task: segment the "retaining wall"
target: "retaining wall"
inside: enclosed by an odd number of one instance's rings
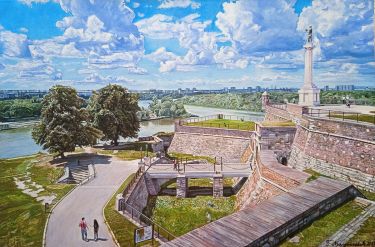
[[[362,131],[366,131],[365,133],[371,133],[372,130],[367,131],[361,125],[357,130],[353,124],[346,127],[344,123],[337,124],[327,123],[327,121],[318,121],[322,124],[323,128],[333,128],[327,130],[336,132],[336,134],[327,133],[298,126],[289,160],[287,165],[300,170],[311,168],[325,175],[338,178],[358,186],[375,192],[375,143],[373,142],[350,137],[347,135],[356,136],[362,136]],[[345,133],[345,136],[337,133]]]
[[[250,139],[241,137],[231,136],[227,136],[209,135],[197,133],[186,133],[176,132],[172,141],[171,145],[168,150],[168,152],[184,153],[193,155],[202,156],[215,157],[219,159],[222,157],[224,162],[240,162],[242,156],[250,143]]]

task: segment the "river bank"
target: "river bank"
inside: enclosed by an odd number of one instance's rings
[[[42,147],[35,143],[31,136],[32,126],[31,126],[21,128],[5,130],[0,131],[0,159],[12,158],[34,154],[43,151]],[[186,111],[193,115],[201,116],[205,116],[219,114],[242,116],[244,116],[248,119],[254,121],[262,121],[264,116],[262,113],[245,111],[234,110],[197,106],[189,105],[185,105]],[[158,132],[174,132],[174,127],[175,119],[171,118],[162,118],[159,119],[141,122],[138,136],[150,136]],[[146,106],[151,101],[141,101],[140,105]],[[131,140],[122,138],[119,141],[124,142]]]

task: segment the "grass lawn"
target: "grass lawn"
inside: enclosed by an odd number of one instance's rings
[[[125,218],[125,217],[115,210],[115,205],[116,195],[122,192],[130,181],[134,176],[136,174],[131,174],[124,182],[120,187],[115,194],[110,200],[104,210],[105,217],[111,229],[120,245],[124,247],[133,246],[134,244],[134,230],[138,227]],[[151,240],[137,245],[140,246],[147,245],[151,245]],[[158,246],[159,245],[157,241],[155,241],[154,246]]]
[[[358,243],[368,243],[370,242],[375,243],[375,217],[369,217],[358,231],[347,243],[348,245],[352,244],[352,246],[358,246]]]
[[[375,115],[371,115],[359,114],[358,117],[358,121],[365,122],[367,122],[375,124]],[[345,113],[344,118],[344,119],[348,119],[352,120],[357,121],[357,114],[346,115]],[[336,118],[343,119],[343,116],[340,114],[331,114],[330,117]]]
[[[362,208],[354,201],[350,201],[342,206],[330,212],[321,218],[315,221],[309,226],[297,234],[300,238],[300,243],[293,243],[286,241],[279,246],[283,247],[306,246],[319,246],[324,240],[332,235],[344,225],[350,222],[354,218],[362,212]]]
[[[211,120],[207,120],[198,122],[190,122],[185,125],[192,126],[210,127],[217,128],[235,129],[253,131],[255,130],[255,123],[251,121],[232,120],[226,119],[209,119]]]
[[[294,127],[297,125],[291,121],[274,121],[276,122],[270,121],[265,121],[261,123],[263,126],[268,127]]]
[[[47,215],[44,211],[44,205],[29,195],[23,193],[22,190],[17,188],[12,175],[19,174],[25,174],[29,172],[29,179],[37,184],[43,186],[44,191],[40,192],[37,196],[50,195],[55,195],[54,203],[71,190],[75,185],[54,184],[55,182],[63,173],[63,169],[50,166],[48,162],[50,156],[44,155],[36,155],[32,156],[24,157],[14,159],[0,160],[0,217],[1,221],[0,228],[0,246],[42,246],[43,231],[46,223]]]
[[[168,156],[175,159],[181,160],[182,159],[184,163],[186,159],[188,161],[197,160],[207,160],[208,162],[213,164],[215,161],[215,159],[207,156],[197,156],[189,154],[177,153],[176,153],[170,152],[172,153],[168,153]]]
[[[112,155],[126,161],[134,160],[139,159],[146,154],[144,151],[130,150],[105,150],[97,149],[97,152],[100,154],[108,155]],[[150,152],[148,152],[148,155],[154,157],[155,155],[154,153]]]
[[[144,210],[146,214],[151,215],[152,219],[176,236],[180,236],[192,230],[202,226],[210,222],[235,212],[235,204],[236,198],[235,196],[219,198],[216,199],[211,196],[198,196],[194,198],[177,198],[173,196],[158,196],[150,199],[154,201],[149,203],[150,207],[154,206],[154,208],[148,208]]]

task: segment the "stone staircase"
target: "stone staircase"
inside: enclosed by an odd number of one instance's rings
[[[70,174],[69,178],[71,182],[72,183],[79,184],[84,180],[88,178],[89,176],[88,166],[86,165],[76,165],[78,166],[70,167]]]

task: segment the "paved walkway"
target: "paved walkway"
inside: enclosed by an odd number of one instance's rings
[[[375,203],[371,203],[363,212],[347,224],[345,225],[341,228],[334,234],[323,242],[320,246],[321,247],[342,246],[350,240],[361,227],[366,220],[371,216],[375,216]]]
[[[86,246],[115,246],[111,236],[104,222],[102,211],[105,204],[126,178],[132,173],[136,172],[138,165],[138,161],[121,161],[109,159],[97,159],[95,163],[95,167],[97,174],[96,178],[84,185],[77,188],[64,199],[54,210],[50,218],[47,230],[46,239],[46,247],[65,247],[69,246],[73,247]],[[96,242],[92,240],[93,238],[93,227],[89,228],[88,235],[89,242],[84,242],[81,238],[80,228],[78,226],[81,217],[85,217],[88,224],[93,226],[93,220],[97,218],[99,225],[99,236],[100,240]]]

